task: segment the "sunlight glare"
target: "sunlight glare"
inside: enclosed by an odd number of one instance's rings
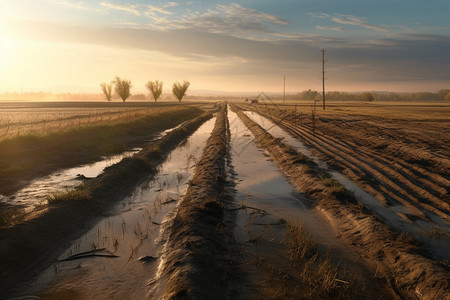
[[[8,36],[6,32],[6,26],[4,22],[0,20],[0,67],[1,67],[5,66],[11,57],[13,51],[12,50],[12,42],[10,38]]]

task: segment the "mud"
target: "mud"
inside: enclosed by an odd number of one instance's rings
[[[158,173],[149,181],[142,184],[134,191],[133,195],[120,201],[109,216],[103,219],[85,234],[71,243],[70,247],[60,256],[55,264],[43,273],[39,277],[24,294],[29,296],[34,295],[45,299],[62,297],[68,291],[79,294],[78,298],[101,299],[141,299],[146,298],[151,289],[148,282],[153,280],[156,275],[165,238],[162,234],[173,210],[186,191],[187,184],[193,175],[194,167],[200,156],[213,127],[215,122],[214,118],[201,125],[185,142],[170,153],[167,159],[158,169]]]
[[[423,244],[435,260],[444,260],[450,258],[450,246],[450,225],[446,220],[436,216],[427,221],[418,218],[411,220],[405,219],[404,215],[413,213],[408,207],[401,204],[393,206],[385,206],[381,203],[373,196],[368,193],[344,175],[337,171],[330,169],[327,165],[299,140],[295,138],[275,124],[266,118],[254,112],[246,112],[244,113],[259,125],[270,133],[276,138],[280,138],[299,152],[311,159],[322,169],[330,174],[332,178],[336,180],[355,195],[357,201],[373,212],[381,221],[393,227],[400,232],[405,232],[411,235]],[[430,233],[431,229],[448,234],[435,238],[430,238]]]
[[[267,149],[271,156],[284,171],[295,186],[315,200],[314,204],[319,208],[346,242],[375,269],[380,272],[393,289],[402,296],[407,298],[430,299],[444,299],[448,297],[449,283],[449,277],[447,267],[424,256],[421,248],[415,245],[406,237],[393,231],[370,214],[360,210],[350,195],[346,195],[343,190],[337,190],[332,185],[328,185],[322,180],[317,178],[322,172],[313,162],[302,155],[294,152],[288,147],[268,134],[258,125],[252,121],[243,113],[239,112],[238,114],[244,122],[257,137],[257,141]]]
[[[449,283],[449,266],[432,259],[424,249],[406,234],[398,233],[368,209],[359,205],[356,198],[327,172],[319,159],[311,159],[300,153],[288,143],[296,144],[294,138],[287,143],[279,136],[273,137],[242,112],[227,112],[227,105],[222,105],[216,118],[207,122],[209,128],[196,143],[203,145],[214,121],[214,127],[204,147],[193,150],[195,154],[189,155],[187,137],[211,116],[205,115],[173,131],[154,145],[147,147],[135,155],[105,169],[104,173],[80,186],[77,199],[50,205],[48,212],[24,224],[0,232],[1,295],[22,295],[31,279],[41,275],[26,294],[47,299],[71,297],[75,299],[121,299],[126,297],[160,299],[339,299],[448,299]],[[305,262],[296,260],[291,249],[303,227],[306,232],[303,243],[310,242],[309,234],[314,237],[318,245]],[[431,214],[415,216],[427,222]],[[299,151],[309,150],[299,144]],[[295,230],[298,221],[304,224]],[[298,249],[307,248],[301,242]],[[52,252],[48,253],[48,245],[52,245]],[[182,169],[195,167],[188,172]]]
[[[230,275],[236,273],[229,253],[233,253],[231,240],[232,236],[224,222],[224,205],[228,200],[225,192],[226,180],[225,160],[227,160],[229,131],[226,113],[226,105],[224,105],[218,115],[214,129],[208,141],[201,158],[197,165],[195,174],[189,185],[186,195],[178,206],[171,225],[168,229],[169,235],[166,247],[167,251],[163,254],[160,269],[160,275],[155,282],[154,292],[151,298],[170,299],[186,298],[191,299],[228,299],[235,293]]]
[[[119,163],[105,169],[104,173],[80,186],[80,199],[62,202],[52,205],[46,213],[25,224],[20,224],[14,227],[0,230],[0,265],[2,266],[0,276],[0,295],[7,295],[15,290],[20,290],[23,285],[19,284],[28,282],[53,263],[64,250],[69,242],[77,239],[82,234],[92,227],[93,222],[108,213],[115,203],[127,195],[131,194],[135,187],[147,177],[155,174],[157,166],[164,162],[171,150],[175,149],[185,138],[191,134],[203,123],[212,116],[208,112],[193,120],[187,122],[181,127],[169,133],[155,144],[149,146],[130,158],[126,158]],[[51,251],[47,250],[51,244]]]
[[[339,238],[335,230],[321,213],[311,207],[312,200],[306,195],[301,193],[291,186],[288,180],[266,153],[264,149],[258,148],[254,142],[255,138],[234,112],[228,111],[231,133],[231,157],[233,168],[232,178],[236,182],[234,205],[228,209],[236,211],[235,237],[240,246],[241,270],[248,275],[250,283],[242,287],[242,299],[255,298],[280,298],[325,299],[348,298],[378,299],[382,296],[386,299],[393,298],[389,289],[382,285],[364,265],[363,260],[356,256],[343,240]],[[304,266],[297,266],[289,259],[289,249],[285,244],[286,235],[288,224],[300,224],[319,244],[321,259],[331,258],[330,270],[338,265],[334,283],[345,282],[344,284],[337,284],[328,290],[313,283],[318,274],[310,275],[307,281],[304,277]],[[267,281],[271,282],[270,286],[265,285]]]

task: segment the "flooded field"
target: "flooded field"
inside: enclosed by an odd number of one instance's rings
[[[12,254],[10,247],[19,246],[25,254],[29,245],[39,242],[26,236],[30,228],[39,228],[43,242],[37,261],[26,266],[24,272],[35,273],[26,280],[18,280],[8,287],[7,297],[42,299],[174,299],[183,298],[208,299],[295,299],[445,299],[449,289],[448,261],[450,254],[449,226],[445,201],[437,201],[437,192],[445,187],[446,177],[440,173],[425,179],[434,189],[424,203],[412,197],[421,187],[405,189],[420,180],[419,167],[404,168],[399,176],[414,172],[416,177],[408,176],[409,184],[398,184],[399,178],[390,179],[388,167],[375,165],[387,160],[380,155],[370,161],[371,153],[354,158],[345,153],[346,166],[341,160],[346,150],[351,148],[347,141],[326,135],[319,125],[316,136],[305,123],[300,126],[267,111],[222,103],[209,108],[216,114],[205,114],[162,133],[147,145],[91,164],[64,169],[35,181],[14,195],[3,197],[2,201],[29,209],[41,203],[46,195],[71,188],[78,192],[77,197],[57,203],[29,224],[22,224],[0,231],[0,251]],[[389,193],[368,181],[362,184],[356,169],[346,168],[358,160],[365,160],[360,171],[371,172],[374,178],[383,173]],[[59,230],[84,231],[74,239],[66,238],[61,246]],[[75,223],[91,211],[95,212],[95,222],[82,222],[79,229]],[[1,271],[2,278],[7,279],[9,271],[19,278],[20,274],[12,263],[7,271]],[[401,188],[401,201],[394,201],[395,187]],[[55,245],[54,253],[43,254],[48,245]],[[446,159],[436,159],[443,166]],[[20,235],[27,237],[26,242],[20,240]]]
[[[352,192],[356,196],[357,200],[362,202],[366,206],[371,209],[382,219],[400,232],[407,232],[412,235],[426,245],[428,249],[435,259],[444,260],[450,257],[450,226],[450,222],[430,212],[428,221],[417,219],[411,221],[404,218],[404,214],[411,214],[414,212],[409,210],[407,206],[400,204],[392,206],[385,206],[381,203],[372,195],[368,193],[344,175],[337,171],[330,170],[328,166],[299,140],[295,138],[268,119],[254,112],[245,112],[248,116],[275,137],[283,139],[288,144],[292,146],[298,151],[311,159],[321,168],[330,173],[332,177],[342,184],[346,189]],[[429,234],[433,230],[441,231],[444,233],[442,237],[432,239]]]
[[[14,225],[16,216],[22,218],[40,210],[45,210],[48,203],[48,197],[52,195],[64,192],[74,188],[84,181],[94,178],[100,175],[106,167],[111,166],[119,162],[126,157],[130,157],[143,149],[141,148],[134,148],[120,154],[104,157],[100,160],[96,162],[71,168],[59,170],[45,177],[36,179],[31,182],[22,189],[12,195],[6,196],[0,194],[0,203],[6,204],[11,211],[15,214],[10,217],[10,222]],[[154,135],[151,140],[145,141],[147,143],[157,140],[183,125],[181,124],[177,126],[166,130]]]
[[[166,241],[164,230],[174,208],[184,193],[188,182],[192,176],[193,169],[211,132],[215,119],[211,119],[203,125],[184,143],[171,153],[168,160],[159,168],[158,173],[152,181],[144,183],[136,189],[132,196],[123,200],[115,209],[111,216],[101,221],[82,237],[73,242],[67,251],[60,256],[59,261],[43,273],[27,294],[34,294],[44,297],[63,297],[69,293],[81,298],[100,299],[108,298],[113,299],[133,298],[140,299],[147,297],[150,291],[148,283],[154,279],[159,265],[159,257]],[[75,255],[80,253],[85,253],[79,257]]]

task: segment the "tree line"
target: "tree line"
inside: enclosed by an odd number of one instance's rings
[[[363,101],[427,101],[446,100],[450,100],[450,89],[442,89],[434,93],[430,92],[402,93],[386,92],[372,92],[352,93],[336,91],[330,91],[325,93],[326,99],[329,100],[340,100]],[[286,95],[286,100],[322,100],[322,93],[309,89],[296,94]]]
[[[112,100],[113,94],[113,85],[115,94],[119,96],[124,103],[131,95],[132,82],[126,79],[122,79],[119,77],[114,78],[116,79],[108,83],[104,83],[106,82],[100,84],[103,94],[108,102]],[[148,81],[145,86],[156,102],[162,93],[163,87],[163,82],[158,80],[153,81]],[[184,81],[183,83],[175,82],[172,87],[172,92],[180,103],[190,85],[190,81]]]

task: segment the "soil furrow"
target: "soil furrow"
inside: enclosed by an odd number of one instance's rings
[[[437,214],[444,219],[450,219],[449,210],[449,205],[427,191],[423,189],[398,172],[389,167],[388,162],[386,165],[380,164],[376,164],[376,160],[381,158],[368,156],[367,153],[360,152],[354,149],[351,150],[337,149],[332,146],[333,142],[328,139],[318,139],[315,137],[307,137],[291,126],[287,125],[288,130],[301,136],[311,145],[322,152],[327,157],[334,157],[345,164],[349,169],[361,169],[366,178],[373,176],[375,180],[378,180],[382,186],[384,186],[383,190],[391,197],[414,211],[413,213],[419,216],[426,217],[421,210],[427,209]],[[350,150],[354,152],[354,155],[349,155]],[[430,201],[433,205],[425,203]],[[323,140],[322,143],[316,140]],[[284,122],[282,125],[285,126]]]
[[[422,211],[424,208],[432,211],[436,213],[444,219],[450,219],[448,209],[448,203],[421,188],[415,183],[391,168],[388,163],[384,164],[378,161],[383,160],[380,156],[359,151],[355,148],[347,149],[337,146],[337,144],[343,144],[331,137],[326,137],[317,135],[313,137],[311,133],[293,126],[288,122],[277,118],[277,122],[289,131],[297,136],[299,136],[313,146],[328,158],[331,157],[343,163],[347,168],[356,169],[362,169],[364,177],[373,176],[389,191],[389,196],[414,210],[414,213],[423,218],[426,218]],[[428,204],[423,201],[433,203],[433,205]],[[276,118],[273,115],[268,117]]]
[[[279,124],[297,136],[301,136],[303,140],[314,147],[327,158],[327,162],[329,162],[329,157],[333,157],[347,167],[343,171],[352,170],[354,172],[358,172],[362,178],[370,178],[370,181],[374,181],[378,182],[376,190],[383,190],[385,195],[389,196],[389,198],[410,208],[413,214],[424,219],[428,219],[426,215],[418,208],[410,204],[410,201],[415,201],[415,199],[388,178],[386,174],[383,174],[361,160],[356,159],[353,155],[348,155],[344,152],[334,147],[329,143],[325,142],[320,142],[321,139],[316,139],[305,134],[297,129],[283,123]],[[383,202],[388,206],[396,203],[390,203]]]
[[[88,230],[93,222],[107,213],[115,203],[133,191],[134,187],[144,179],[156,173],[156,167],[164,161],[169,153],[206,121],[213,116],[209,113],[205,113],[169,133],[156,143],[150,145],[134,156],[123,160],[117,164],[105,169],[103,174],[86,182],[75,191],[65,195],[61,195],[61,199],[56,199],[55,204],[50,205],[45,213],[25,224],[20,224],[12,228],[0,229],[0,263],[2,267],[0,273],[0,295],[7,295],[28,281],[55,262],[68,243],[76,239]],[[48,250],[51,244],[51,251]]]
[[[293,153],[291,148],[281,143],[268,134],[258,125],[240,111],[239,115],[256,137],[258,142],[266,148],[272,158],[282,169],[290,179],[293,184],[301,191],[309,194],[315,200],[317,205],[335,228],[350,245],[354,245],[355,250],[366,258],[366,261],[383,274],[389,283],[399,291],[403,297],[410,299],[448,299],[449,283],[449,274],[447,269],[442,265],[422,255],[423,251],[402,235],[395,232],[371,215],[359,209],[353,204],[354,200],[342,190],[338,193],[332,186],[328,186],[320,177],[325,176],[321,170],[301,154]]]
[[[218,114],[215,126],[208,140],[200,160],[196,166],[195,174],[185,195],[179,206],[170,228],[170,235],[167,244],[167,251],[162,258],[162,272],[159,281],[155,297],[160,297],[164,299],[227,299],[233,293],[232,288],[230,274],[236,274],[229,254],[234,252],[231,245],[232,235],[224,223],[224,203],[229,200],[225,191],[226,181],[225,161],[228,154],[229,133],[226,109],[224,104]]]

